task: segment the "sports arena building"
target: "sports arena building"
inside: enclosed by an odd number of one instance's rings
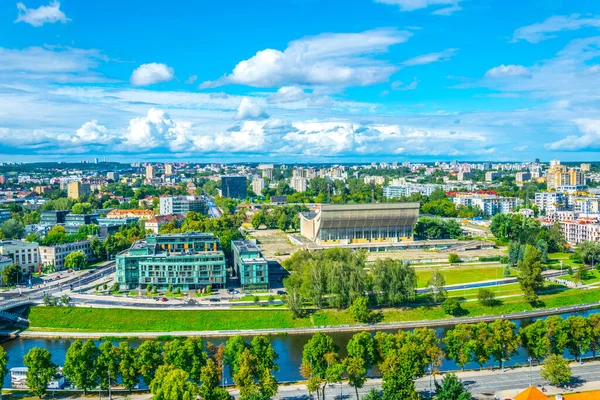
[[[340,205],[318,205],[313,212],[300,213],[300,228],[302,236],[318,244],[335,244],[394,243],[413,240],[414,227],[419,216],[419,202],[405,203],[358,204]]]

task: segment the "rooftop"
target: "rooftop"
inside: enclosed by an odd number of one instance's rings
[[[254,242],[247,240],[235,240],[237,241],[232,241],[232,246],[234,246],[241,252],[260,252],[261,250]]]

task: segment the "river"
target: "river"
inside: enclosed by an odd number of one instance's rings
[[[310,339],[311,335],[279,335],[270,337],[272,345],[279,356],[278,363],[281,370],[275,374],[279,382],[294,381],[302,379],[299,370],[302,357],[303,345]],[[73,339],[10,339],[2,344],[9,357],[8,368],[23,366],[23,357],[32,347],[42,347],[48,349],[52,354],[53,361],[60,366],[64,363],[65,355]],[[334,333],[330,335],[340,347],[340,357],[346,357],[346,345],[354,333]],[[510,361],[506,362],[505,366],[524,365],[528,364],[528,355],[524,349],[520,348],[518,354],[512,357]],[[559,314],[564,318],[573,315],[588,316],[595,313],[599,313],[600,309],[592,309],[584,312]],[[439,368],[442,371],[457,370],[458,368],[453,361],[445,360]],[[513,320],[518,326],[528,325],[537,318]],[[446,331],[454,327],[449,325],[435,329],[438,336],[443,337]],[[137,347],[142,342],[139,340],[128,340],[133,347]],[[477,363],[468,364],[466,369],[475,369],[480,367]],[[217,344],[223,343],[225,339],[206,339]],[[10,379],[7,375],[3,387],[10,387]],[[497,363],[490,361],[490,365],[497,365]],[[564,355],[571,358],[569,354]],[[232,379],[228,377],[229,383]],[[95,342],[99,344],[100,340]]]

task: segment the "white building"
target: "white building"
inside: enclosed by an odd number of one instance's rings
[[[254,177],[256,178],[253,178],[251,186],[252,186],[252,190],[255,194],[260,195],[261,195],[262,191],[265,187],[264,179],[258,177]]]
[[[78,242],[68,243],[50,246],[40,246],[39,249],[41,264],[47,266],[53,265],[56,271],[64,270],[64,258],[71,253],[79,251],[83,251],[88,261],[92,260],[94,257],[93,253],[90,247],[90,240],[84,240]]]
[[[562,232],[567,242],[572,245],[576,245],[584,241],[591,241],[596,242],[600,241],[600,224],[596,218],[581,217],[575,220],[568,220],[560,222]]]
[[[297,177],[291,179],[291,184],[290,186],[297,192],[305,192],[307,189],[308,180],[305,178]]]
[[[487,182],[491,182],[501,177],[501,173],[497,171],[489,171],[485,173],[485,181]]]
[[[467,193],[463,194],[459,193],[452,199],[456,206],[471,206],[478,207],[482,212],[484,216],[492,216],[501,213],[508,213],[513,211],[522,201],[513,197],[500,197],[495,195],[491,195]]]
[[[536,192],[535,195],[535,204],[541,213],[548,214],[554,213],[558,211],[562,211],[567,210],[567,199],[564,193],[550,192]]]
[[[40,262],[39,251],[39,247],[38,243],[32,243],[19,240],[0,240],[0,255],[8,257],[12,260],[12,263],[18,264],[24,273],[37,271],[36,270]]]

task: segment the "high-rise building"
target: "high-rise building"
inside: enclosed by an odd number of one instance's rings
[[[221,192],[223,197],[226,197],[240,199],[245,199],[247,196],[247,180],[245,176],[229,175],[231,176],[221,176]]]
[[[583,172],[577,168],[573,168],[569,169],[564,165],[556,164],[548,169],[547,174],[547,190],[555,190],[561,186],[580,186],[585,185],[585,178]]]
[[[261,195],[262,191],[265,187],[264,179],[258,177],[254,177],[252,181],[252,190],[255,194],[260,195]]]
[[[160,215],[180,214],[185,215],[189,212],[195,212],[203,214],[206,214],[208,210],[207,205],[203,197],[189,195],[191,196],[170,196],[160,197],[159,202]]]
[[[517,172],[515,176],[515,181],[517,186],[523,186],[524,182],[529,181],[532,179],[532,176],[530,172]]]
[[[189,232],[182,234],[156,235],[147,235],[145,240],[135,242],[129,249],[120,253],[116,256],[116,280],[122,290],[144,288],[148,285],[156,287],[160,290],[165,290],[170,286],[184,290],[202,289],[209,285],[213,288],[223,288],[226,284],[226,269],[225,256],[220,247],[219,239],[210,233]]]
[[[292,190],[293,189],[297,192],[305,192],[307,189],[307,178],[298,177],[296,178],[292,178],[290,183],[291,183]]]
[[[262,172],[262,177],[264,178],[268,178],[269,180],[273,180],[273,169],[263,169]]]
[[[582,163],[580,167],[581,171],[584,172],[590,172],[591,170],[591,164],[589,163]]]
[[[150,181],[155,178],[155,170],[153,166],[149,164],[149,165],[146,166],[145,175],[146,181]]]
[[[87,195],[91,193],[91,189],[89,184],[82,183],[78,181],[73,181],[68,183],[67,187],[67,191],[68,197],[77,200],[81,197],[79,196]]]
[[[164,167],[165,173],[163,173],[167,176],[169,176],[173,174],[172,164],[165,164]]]
[[[259,247],[251,241],[247,240],[240,240],[238,241],[232,241],[231,245],[233,254],[234,263],[234,267],[239,278],[243,288],[268,288],[268,262],[263,256]]]

